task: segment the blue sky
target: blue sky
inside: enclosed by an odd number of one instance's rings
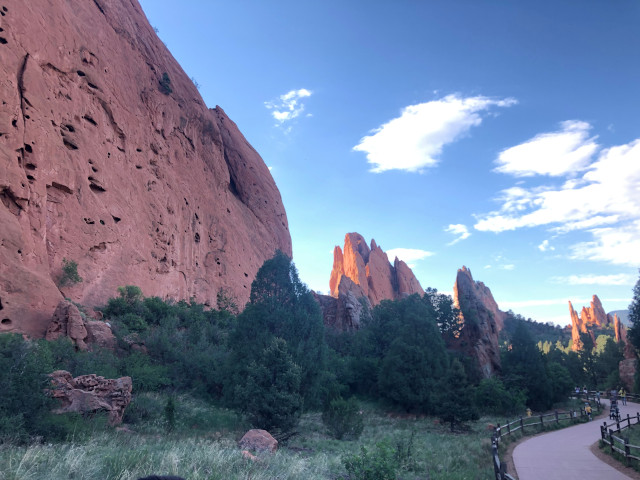
[[[640,4],[636,0],[501,1],[244,1],[187,1],[141,0],[142,7],[161,38],[189,76],[195,78],[206,105],[222,107],[268,164],[284,200],[293,242],[294,259],[303,281],[316,291],[327,292],[335,245],[342,246],[345,232],[357,232],[410,264],[422,285],[451,293],[458,267],[465,265],[490,288],[500,307],[540,321],[569,324],[568,299],[578,309],[597,293],[607,311],[628,307],[640,264]]]

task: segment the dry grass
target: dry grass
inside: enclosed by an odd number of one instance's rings
[[[110,431],[97,433],[87,439],[55,444],[22,446],[0,445],[0,480],[96,480],[133,480],[150,474],[179,475],[192,480],[338,479],[345,478],[346,473],[341,459],[347,453],[359,453],[361,444],[371,448],[378,442],[384,441],[395,448],[399,445],[405,453],[398,479],[410,480],[427,478],[431,480],[484,479],[492,477],[489,435],[486,419],[471,424],[468,432],[452,434],[432,418],[400,419],[390,417],[372,407],[365,408],[365,431],[359,441],[340,441],[330,438],[326,433],[319,414],[304,415],[299,428],[300,434],[295,436],[274,455],[261,457],[259,463],[245,459],[235,443],[243,431],[216,429],[213,418],[226,418],[224,413],[183,398],[179,406],[183,418],[191,422],[195,415],[211,424],[210,432],[202,429],[192,432],[187,424],[172,434],[163,433],[158,418],[134,426],[136,433]],[[207,408],[211,419],[206,420]]]

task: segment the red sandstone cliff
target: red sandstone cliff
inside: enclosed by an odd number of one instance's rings
[[[344,250],[337,245],[334,249],[334,261],[329,283],[331,296],[315,295],[321,305],[326,324],[342,330],[357,328],[364,312],[384,300],[391,300],[405,297],[414,293],[423,294],[424,290],[411,270],[404,262],[396,258],[392,266],[386,254],[372,239],[370,248],[363,236],[357,233],[347,233],[345,237]]]
[[[0,331],[15,331],[43,337],[57,303],[65,296],[91,306],[100,304],[115,293],[118,285],[131,284],[140,286],[145,294],[178,299],[191,298],[215,306],[216,296],[222,287],[243,305],[248,299],[251,282],[262,263],[278,249],[291,255],[291,244],[286,215],[278,190],[263,161],[220,107],[208,110],[196,88],[153,31],[136,0],[4,0],[0,24],[0,319]],[[64,258],[77,262],[82,282],[59,290],[56,284]],[[171,84],[161,85],[165,72]]]
[[[477,359],[479,369],[486,378],[500,371],[500,356],[498,342],[498,335],[503,326],[507,314],[499,309],[489,289],[481,282],[475,282],[469,269],[464,266],[458,271],[454,288],[454,305],[460,309],[463,320],[463,325],[458,337],[453,340],[450,346],[455,349],[463,352],[467,355]]]

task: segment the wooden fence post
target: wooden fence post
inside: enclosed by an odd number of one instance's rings
[[[603,422],[604,424],[605,425],[600,427],[601,432],[601,436],[602,440],[605,440],[606,432],[606,422]]]
[[[510,422],[507,422],[507,428],[509,436],[511,434],[510,427]]]
[[[612,434],[613,434],[613,430],[611,429],[609,429],[609,436],[610,448],[610,452],[613,456],[614,448]]]
[[[619,414],[616,418],[616,424],[618,433],[621,429],[620,428],[620,416]]]
[[[630,461],[629,456],[630,455],[629,440],[628,438],[624,438],[625,461],[626,466],[629,466]]]
[[[498,462],[497,464],[498,455],[497,446],[495,442],[494,440],[492,443],[492,453],[493,459],[494,471],[496,478],[502,478],[498,476],[500,474],[499,469]]]
[[[628,426],[627,428],[630,428],[631,425],[630,420],[630,416],[631,415],[627,414],[627,418]]]
[[[520,416],[520,424],[523,435],[524,433],[524,425],[522,416]]]
[[[540,415],[540,420],[541,430],[544,430],[544,426],[543,415]]]
[[[559,422],[558,412],[559,411],[555,410],[555,416],[556,424],[560,423]]]

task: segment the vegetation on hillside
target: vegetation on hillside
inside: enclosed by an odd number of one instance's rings
[[[51,414],[52,400],[46,396],[47,374],[56,369],[69,370],[74,376],[91,373],[111,378],[128,375],[133,379],[134,399],[125,413],[125,421],[137,429],[148,429],[149,422],[155,422],[167,433],[184,432],[184,422],[189,422],[194,432],[218,430],[222,416],[233,429],[266,428],[286,442],[305,437],[309,418],[316,418],[313,429],[321,429],[326,438],[357,440],[367,424],[361,405],[370,404],[396,415],[417,418],[428,415],[440,420],[449,431],[465,432],[480,415],[510,415],[528,408],[546,410],[561,402],[576,384],[604,390],[619,385],[618,366],[623,350],[611,337],[593,339],[587,334],[582,340],[585,348],[577,354],[563,346],[560,330],[509,314],[502,337],[502,374],[489,379],[481,379],[473,360],[447,348],[447,342],[460,329],[459,314],[449,297],[429,288],[423,298],[417,295],[378,304],[356,332],[338,332],[325,328],[319,307],[308,288],[301,282],[290,258],[279,252],[264,264],[253,281],[249,305],[239,315],[234,308],[211,310],[193,301],[174,302],[145,296],[137,286],[123,286],[102,310],[118,341],[115,351],[98,349],[79,353],[66,337],[53,342],[27,340],[17,335],[0,335],[0,442],[18,444],[37,439],[52,441],[92,434],[104,428],[104,418]],[[409,466],[383,438],[381,443],[369,443],[345,456],[342,466],[353,479],[371,467],[374,459],[385,459],[380,476]],[[211,423],[204,412],[189,419],[184,407],[192,399],[214,412],[228,412]],[[630,332],[631,342],[637,342],[640,306],[640,281],[630,311],[634,326]],[[322,411],[322,427],[317,425]]]

